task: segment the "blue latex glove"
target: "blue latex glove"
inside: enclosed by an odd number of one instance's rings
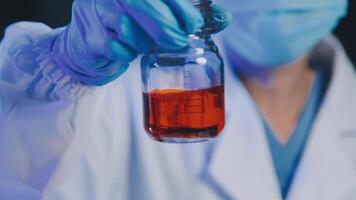
[[[247,3],[243,0],[219,0],[224,5],[229,5],[229,9],[232,11],[233,19],[233,23],[227,30],[222,33],[225,37],[225,41],[231,52],[235,52],[234,58],[239,57],[239,62],[236,66],[249,68],[254,67],[279,67],[290,63],[298,59],[308,53],[315,45],[335,28],[341,18],[346,14],[347,8],[347,0],[275,0],[271,1],[267,0],[252,0]]]
[[[202,16],[189,0],[157,0],[153,1],[141,0],[75,0],[73,6],[72,20],[70,24],[63,34],[57,39],[53,47],[53,54],[56,61],[62,69],[73,77],[88,84],[103,85],[113,80],[122,74],[128,68],[128,63],[134,59],[139,53],[145,52],[156,46],[167,49],[178,49],[187,45],[188,39],[188,34],[196,32],[204,23]]]

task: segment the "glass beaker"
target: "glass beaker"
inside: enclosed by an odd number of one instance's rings
[[[144,55],[141,62],[142,82],[143,86],[144,118],[144,126],[149,135],[155,140],[163,142],[176,143],[185,143],[205,141],[214,138],[219,135],[223,128],[225,123],[224,88],[224,69],[223,62],[219,54],[218,49],[211,38],[210,34],[214,32],[213,26],[209,21],[209,12],[210,0],[202,0],[198,1],[193,1],[203,14],[205,21],[205,26],[198,32],[189,36],[189,45],[178,51],[156,50]]]

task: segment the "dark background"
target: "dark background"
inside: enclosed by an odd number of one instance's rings
[[[70,17],[72,0],[7,0],[3,0],[0,5],[0,38],[2,38],[5,27],[10,24],[14,22],[22,20],[43,22],[52,27],[57,27],[66,25],[69,21]],[[345,46],[347,52],[353,61],[353,63],[356,63],[356,1],[349,0],[350,5],[349,8],[349,13],[347,17],[342,21],[340,25],[335,32],[335,33]]]

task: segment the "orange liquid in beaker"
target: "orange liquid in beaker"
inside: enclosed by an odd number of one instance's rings
[[[179,143],[203,141],[215,137],[220,133],[224,126],[225,122],[224,95],[224,86],[217,86],[206,89],[198,90],[165,89],[163,90],[155,90],[148,93],[144,93],[144,106],[145,130],[156,140],[166,142],[174,142]]]

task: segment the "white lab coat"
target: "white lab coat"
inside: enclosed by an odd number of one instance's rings
[[[229,70],[230,66],[226,66],[226,106],[227,116],[226,125],[221,137],[211,142],[192,144],[163,144],[151,140],[144,131],[142,116],[142,100],[139,61],[135,62],[124,75],[111,84],[101,88],[89,87],[76,83],[69,87],[54,81],[59,77],[58,70],[51,61],[36,55],[26,57],[15,45],[32,43],[32,39],[41,36],[40,28],[31,30],[24,24],[18,26],[15,33],[27,39],[4,40],[0,51],[2,74],[0,84],[2,91],[2,103],[0,125],[0,199],[11,199],[92,200],[209,200],[226,199],[249,200],[281,200],[279,188],[263,126],[254,102],[242,84]],[[351,200],[356,198],[356,76],[352,66],[341,46],[334,38],[328,38],[319,45],[313,57],[322,63],[333,67],[333,77],[324,102],[318,115],[289,193],[288,200]],[[39,68],[38,72],[29,73],[28,66]]]

